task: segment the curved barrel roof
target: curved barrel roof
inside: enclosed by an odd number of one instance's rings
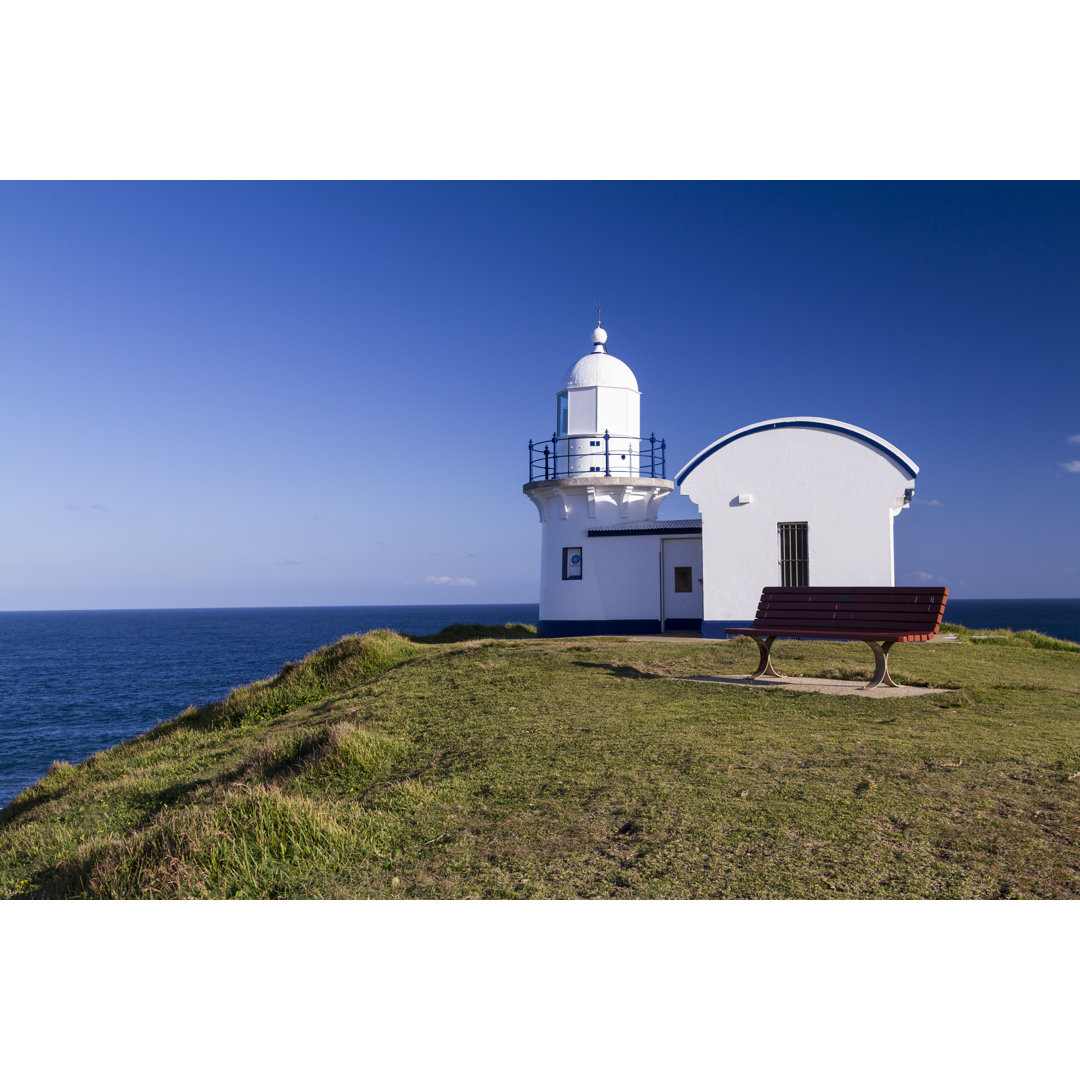
[[[878,436],[864,429],[836,420],[818,417],[786,417],[759,422],[729,433],[704,449],[682,468],[674,480],[680,485],[695,468],[717,451],[737,440],[753,434],[774,429],[792,427],[827,430],[858,439],[887,456],[911,479],[915,479],[919,467],[897,448]]]

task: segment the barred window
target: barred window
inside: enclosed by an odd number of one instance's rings
[[[780,584],[787,587],[800,587],[809,585],[808,559],[808,523],[804,522],[778,522],[779,550]]]

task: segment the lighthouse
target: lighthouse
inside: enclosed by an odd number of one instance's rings
[[[522,489],[538,510],[542,529],[539,631],[544,636],[679,633],[723,636],[725,627],[752,620],[764,586],[882,587],[894,585],[893,521],[912,501],[918,466],[898,448],[872,432],[840,420],[805,415],[762,420],[734,430],[704,448],[668,481],[665,441],[641,434],[641,395],[631,367],[607,351],[608,334],[598,322],[592,333],[592,350],[569,367],[555,396],[555,430],[550,439],[529,443],[529,480]],[[701,509],[699,518],[660,521],[657,510],[675,485]]]
[[[675,485],[666,478],[665,443],[652,434],[641,437],[639,384],[629,366],[607,350],[608,335],[599,321],[592,333],[592,350],[569,367],[555,396],[555,429],[550,439],[529,443],[530,474],[523,490],[536,507],[542,527],[539,630],[543,636],[616,633],[658,633],[663,627],[663,564],[659,534],[672,539],[687,535],[700,553],[700,522],[657,523],[658,509]]]

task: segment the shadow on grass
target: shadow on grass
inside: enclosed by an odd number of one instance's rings
[[[66,897],[72,884],[84,882],[93,860],[85,859],[76,863],[76,859],[66,863],[58,875],[57,867],[46,867],[32,874],[20,892],[18,898],[29,899],[61,899]]]
[[[56,789],[39,794],[30,795],[12,802],[0,810],[0,826],[16,820],[23,814],[36,807],[56,799],[66,793],[73,785],[74,781],[72,780]]]
[[[423,644],[442,644],[487,639],[534,639],[538,636],[536,629],[533,625],[518,623],[508,623],[502,626],[492,625],[456,623],[446,627],[436,633],[424,635],[404,635],[408,640]]]
[[[601,670],[606,671],[613,677],[639,679],[657,679],[664,677],[660,675],[643,671],[628,665],[605,664],[583,661],[573,661],[574,666]]]
[[[141,815],[134,823],[134,827],[139,828],[144,826],[159,812],[167,806],[172,806],[197,789],[206,786],[211,782],[204,778],[195,778],[190,780],[179,782],[151,793],[137,794],[132,797],[129,802],[130,807]]]

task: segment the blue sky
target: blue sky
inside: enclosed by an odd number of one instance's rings
[[[6,183],[0,186],[0,447],[6,527],[0,547],[0,609],[536,601],[540,527],[520,485],[527,479],[527,439],[550,436],[561,375],[587,349],[600,300],[611,351],[632,366],[643,392],[642,425],[668,441],[669,475],[725,432],[768,417],[815,414],[855,423],[891,441],[920,465],[915,504],[896,520],[896,582],[944,581],[957,597],[1080,596],[1080,186],[1068,183]],[[694,516],[690,500],[672,495],[662,516]]]

